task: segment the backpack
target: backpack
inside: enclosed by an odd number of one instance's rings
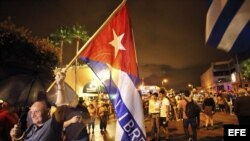
[[[200,107],[192,100],[190,103],[189,101],[185,99],[186,103],[187,101],[185,113],[186,114],[188,118],[194,118],[198,116],[200,112]]]

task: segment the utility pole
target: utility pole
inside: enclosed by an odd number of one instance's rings
[[[239,77],[239,82],[241,87],[244,87],[242,85],[242,81],[240,68],[238,58],[238,56],[239,55],[235,54],[236,58],[236,71]]]

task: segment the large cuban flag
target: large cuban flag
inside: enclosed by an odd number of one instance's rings
[[[240,53],[250,49],[250,0],[209,0],[209,4],[210,4],[207,14],[206,27],[206,41],[208,45],[211,45],[218,48],[228,52],[233,52]]]
[[[79,55],[81,60],[88,64],[93,71],[104,85],[110,97],[114,98],[113,103],[116,113],[117,118],[116,135],[116,141],[141,141],[146,140],[145,128],[144,123],[144,118],[142,106],[142,100],[137,90],[137,86],[139,78],[138,73],[137,62],[134,41],[132,33],[130,20],[128,16],[128,10],[127,5],[124,0],[123,3],[117,8],[100,29],[97,34],[93,39],[91,37],[89,43],[86,47],[84,51]]]

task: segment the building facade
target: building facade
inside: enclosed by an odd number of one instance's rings
[[[240,75],[237,70],[237,64],[233,59],[229,59],[231,60],[225,61],[215,62],[211,63],[210,67],[201,75],[201,85],[205,90],[209,92],[214,93],[221,91],[237,91],[237,89],[239,86],[241,79]]]

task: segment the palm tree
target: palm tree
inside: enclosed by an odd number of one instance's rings
[[[83,26],[76,24],[77,25],[73,25],[70,30],[70,35],[69,35],[71,39],[75,39],[76,43],[76,54],[78,53],[79,49],[80,42],[81,40],[84,44],[89,38],[89,36],[88,36],[86,31],[84,30],[84,26]],[[77,59],[76,61],[76,66],[77,64]]]
[[[54,47],[59,47],[61,49],[60,62],[60,67],[62,67],[63,51],[64,42],[69,43],[71,44],[72,40],[71,36],[70,35],[70,31],[68,27],[66,26],[60,26],[55,32],[50,34],[49,38],[51,42],[56,46]]]
[[[78,24],[74,25],[70,28],[70,37],[71,39],[75,39],[76,43],[76,56],[79,50],[80,41],[82,41],[84,44],[89,38],[89,36],[88,36],[86,31],[84,30],[84,26],[82,26]],[[77,70],[76,70],[78,62],[76,58],[75,63],[75,90],[76,92],[77,80],[76,82],[77,76]]]

